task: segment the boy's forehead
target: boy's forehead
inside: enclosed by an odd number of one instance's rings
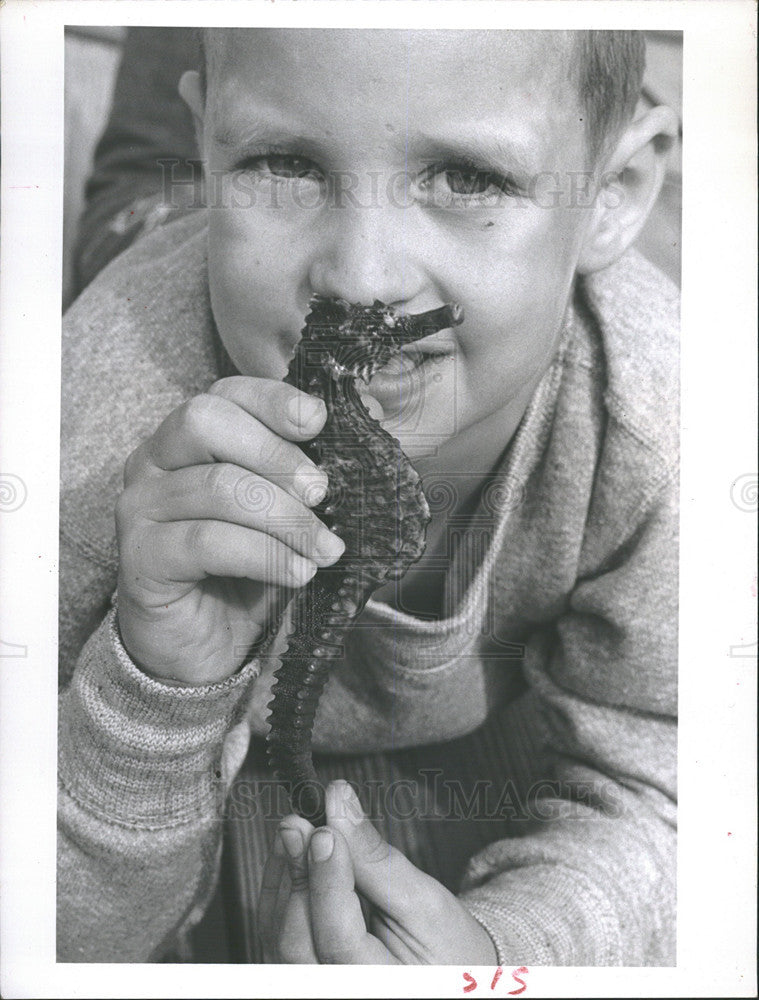
[[[488,87],[504,94],[514,88],[539,83],[552,90],[555,98],[571,95],[568,87],[573,32],[497,30],[307,29],[211,29],[206,36],[214,72],[223,78],[257,78],[261,84],[274,77],[284,82],[300,75],[311,75],[313,86],[321,87],[328,81],[334,89],[373,86],[376,90],[410,84],[436,86],[442,91],[476,100]],[[565,84],[557,93],[555,84]]]
[[[359,148],[375,153],[388,143],[398,144],[403,136],[417,145],[437,141],[475,156],[477,145],[500,143],[498,156],[488,158],[522,177],[585,160],[584,129],[568,55],[572,32],[251,29],[231,30],[217,36],[207,110],[213,133],[226,147],[234,146],[234,137],[267,129],[274,135],[307,135],[356,152]]]

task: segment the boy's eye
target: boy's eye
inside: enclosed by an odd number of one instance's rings
[[[445,170],[445,180],[453,193],[467,195],[483,193],[494,185],[493,176],[488,172],[472,170],[457,170]]]
[[[491,203],[505,196],[517,194],[516,185],[508,178],[491,171],[467,165],[443,165],[431,166],[416,183],[427,202],[438,206]]]
[[[308,158],[289,154],[271,153],[246,159],[239,167],[244,170],[283,179],[307,179],[321,180],[321,173],[317,165]]]

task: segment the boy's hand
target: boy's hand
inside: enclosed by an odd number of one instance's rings
[[[327,790],[328,826],[315,831],[305,819],[290,815],[281,824],[264,871],[259,907],[260,928],[266,961],[299,964],[466,964],[497,965],[497,955],[491,937],[450,891],[411,864],[405,856],[387,844],[363,814],[359,802],[346,782],[335,782]],[[358,893],[370,904],[371,916],[367,924]]]
[[[150,675],[187,684],[204,684],[224,680],[239,668],[251,646],[261,637],[283,588],[301,587],[319,568],[336,562],[345,546],[309,509],[325,495],[327,478],[293,442],[311,439],[321,430],[326,418],[325,404],[280,381],[236,376],[221,381],[171,412],[152,437],[132,452],[125,466],[125,488],[117,503],[116,518],[119,549],[118,614],[121,637],[131,657]]]

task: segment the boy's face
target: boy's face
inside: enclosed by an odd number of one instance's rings
[[[369,304],[378,299],[414,314],[454,300],[464,306],[464,324],[424,341],[424,363],[412,352],[372,380],[369,405],[412,457],[434,450],[459,471],[487,472],[508,441],[555,349],[589,219],[589,204],[571,205],[571,187],[587,166],[582,107],[568,79],[567,58],[549,33],[270,30],[226,32],[209,79],[204,122],[204,151],[210,170],[209,274],[214,317],[227,350],[241,373],[282,379],[301,330],[311,294],[318,293]]]

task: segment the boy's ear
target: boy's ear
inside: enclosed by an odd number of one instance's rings
[[[202,123],[204,108],[204,100],[200,83],[200,76],[198,72],[193,70],[188,70],[183,73],[179,81],[178,88],[180,95],[187,105],[192,113],[195,120],[196,128],[200,129]]]
[[[578,273],[588,274],[610,265],[624,253],[638,236],[658,196],[665,174],[667,155],[678,134],[678,119],[669,107],[660,106],[644,111],[626,129],[606,162],[606,168],[599,181],[599,188],[593,207],[594,216],[584,240],[578,263]]]

